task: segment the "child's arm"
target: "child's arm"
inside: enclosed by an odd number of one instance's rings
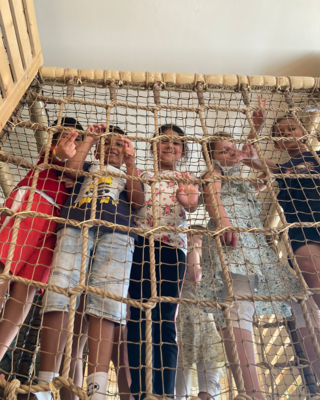
[[[188,246],[192,247],[192,249],[188,252],[187,257],[187,265],[189,276],[191,281],[196,282],[200,282],[202,277],[201,259],[200,257],[198,244],[197,242],[193,242],[193,236],[190,240],[190,242],[188,239]]]
[[[253,146],[246,144],[242,147],[242,152],[249,157],[244,156],[242,160],[243,163],[251,168],[261,171],[263,171],[262,163],[257,154]],[[252,116],[252,120],[256,131],[258,135],[260,134],[262,129],[265,124],[266,120],[266,114],[267,114],[266,110],[255,110]],[[272,161],[268,159],[264,159],[271,173],[279,173],[279,168]],[[254,133],[251,129],[248,136],[248,140],[256,138]],[[262,107],[262,99],[260,95],[258,98],[258,107]],[[264,99],[264,107],[268,106],[267,105],[267,99]]]
[[[256,131],[259,136],[260,134],[262,129],[265,124],[266,120],[266,116],[267,114],[266,110],[255,110],[252,115],[252,120]],[[253,131],[251,129],[250,132],[248,136],[248,139],[254,139],[255,135]],[[258,95],[258,107],[262,107],[262,97]],[[268,106],[267,105],[267,99],[264,99],[264,107]]]
[[[87,156],[92,147],[98,142],[99,138],[87,136],[78,146],[74,157],[66,162],[66,167],[74,170],[79,171],[83,169],[83,166]],[[104,131],[103,125],[93,125],[88,128],[88,132],[103,133]],[[76,180],[77,176],[76,172],[67,172],[66,170],[65,175],[72,179]],[[68,138],[68,137],[61,141],[61,143]],[[68,141],[66,144],[68,145]]]
[[[135,180],[127,179],[126,186],[128,200],[132,205],[132,209],[137,209],[141,208],[144,204],[144,191],[141,183]],[[138,172],[135,163],[135,151],[131,142],[129,139],[122,137],[121,138],[124,142],[124,161],[126,165],[127,175],[135,177],[138,177]]]
[[[178,183],[178,188],[176,192],[176,197],[178,201],[184,208],[184,209],[190,213],[192,213],[196,211],[198,207],[199,198],[198,185],[188,183],[184,184],[181,182]],[[181,173],[181,174],[183,178],[188,177],[186,178],[191,178],[190,174]]]
[[[242,154],[240,158],[238,159],[241,159],[243,164],[247,165],[249,167],[259,171],[264,171],[263,167],[262,162],[252,144],[245,144],[242,148]],[[264,159],[265,162],[268,168],[271,173],[278,173],[279,171],[279,167],[272,161],[268,159]]]
[[[210,184],[204,186],[205,201],[206,207],[208,211],[211,218],[218,222],[221,218],[221,223],[222,227],[233,227],[227,215],[224,207],[221,200],[221,180],[217,180],[216,182],[211,183],[215,199],[217,203],[218,207],[218,214],[216,214],[213,206],[211,202],[211,197],[209,191],[208,185]],[[225,232],[220,238],[223,243],[227,245],[232,245],[236,249],[238,241],[238,236],[236,232]],[[214,174],[221,177],[221,171],[215,169]],[[204,179],[210,179],[209,171],[204,177]]]

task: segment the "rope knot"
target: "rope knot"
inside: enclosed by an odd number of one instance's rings
[[[17,400],[17,392],[20,387],[21,383],[18,379],[15,379],[9,383],[7,382],[4,392],[4,399],[11,400]]]
[[[53,381],[51,382],[49,382],[49,388],[52,394],[53,400],[59,400],[60,398],[59,389],[55,388],[57,387],[55,386]]]
[[[289,300],[293,302],[298,303],[299,301],[297,298],[292,295],[289,295]]]

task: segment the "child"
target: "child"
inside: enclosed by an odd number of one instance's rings
[[[192,366],[196,364],[198,379],[199,392],[198,397],[202,400],[206,400],[211,398],[219,393],[221,389],[219,381],[219,370],[224,364],[225,356],[220,335],[218,334],[211,310],[209,311],[204,307],[200,307],[182,304],[179,311],[178,332],[178,338],[179,350],[176,392],[177,398],[182,400],[191,394],[191,388],[192,384],[191,380]],[[205,263],[201,269],[201,257],[202,235],[188,235],[188,244],[187,267],[186,275],[183,286],[181,297],[194,300],[208,300],[213,287],[211,266]],[[203,227],[193,226],[193,229],[200,229]]]
[[[293,138],[288,141],[275,141],[275,149],[287,153],[290,158],[287,162],[281,165],[274,165],[269,169],[274,173],[281,173],[282,177],[277,179],[279,187],[278,201],[283,210],[288,223],[311,223],[320,221],[320,179],[316,178],[320,176],[320,165],[313,155],[309,151],[304,140],[299,140],[304,134],[300,126],[293,118],[284,116],[278,119],[274,124],[271,133],[274,138]],[[298,227],[289,228],[289,236],[294,255],[309,288],[320,288],[320,227]],[[293,304],[293,309],[296,316],[296,326],[304,342],[306,352],[318,380],[320,381],[320,366],[319,359],[316,363],[316,357],[309,333],[300,309],[299,305]],[[320,293],[315,293],[307,302],[311,318],[320,343]],[[291,174],[313,174],[314,180],[311,176],[297,178]],[[317,155],[320,156],[320,151],[316,151]]]
[[[85,315],[85,296],[82,294],[78,310],[77,308],[74,324],[74,336],[72,344],[72,350],[69,375],[75,385],[81,388],[83,384],[83,353],[88,337],[89,322]],[[128,376],[129,372],[128,367],[126,347],[126,336],[125,325],[121,325],[114,328],[114,335],[112,355],[111,360],[117,373],[118,391],[121,400],[130,400],[130,390],[128,384]],[[76,394],[65,387],[60,388],[60,396],[61,400],[78,400],[79,398]],[[62,368],[60,368],[60,375],[62,371]]]
[[[28,217],[21,220],[19,228],[10,269],[10,274],[24,278],[34,282],[46,283],[49,276],[52,257],[56,239],[55,233],[57,224],[49,219],[37,217]],[[4,305],[0,323],[0,360],[2,359],[28,313],[35,295],[37,287],[18,282],[11,282],[1,279],[0,284],[0,305],[4,302],[7,292],[11,292]],[[31,207],[31,211],[42,213],[54,217],[59,216],[59,211],[68,197],[68,193],[65,183],[66,177],[60,172],[51,168],[40,171]],[[78,141],[74,142],[78,135],[76,132],[62,135],[58,132],[53,136],[49,159],[49,163],[65,165],[65,159],[71,158],[75,155]],[[5,203],[5,207],[16,213],[25,211],[27,206],[34,173],[31,169],[24,179],[20,181]],[[0,221],[0,273],[3,273],[10,245],[12,238],[14,219],[2,215]],[[76,125],[77,120],[65,118],[65,126]],[[44,152],[40,157],[38,165],[44,162]],[[76,128],[83,129],[79,123]],[[73,142],[68,142],[72,136]]]
[[[128,227],[132,226],[132,209],[138,209],[143,203],[143,195],[141,183],[109,175],[109,172],[123,173],[120,169],[125,162],[127,175],[138,176],[135,166],[134,149],[130,141],[123,137],[124,133],[120,128],[110,126],[109,131],[120,135],[106,137],[104,149],[98,144],[95,154],[96,159],[102,158],[104,165],[104,175],[99,178],[98,187],[98,198],[95,218]],[[88,230],[87,265],[87,281],[89,286],[113,293],[126,298],[133,253],[135,235],[115,228],[95,225]],[[86,297],[85,311],[89,316],[89,332],[88,340],[89,350],[87,388],[88,396],[94,400],[105,399],[108,378],[108,372],[113,346],[115,324],[125,324],[126,307],[120,302],[108,298],[104,298],[88,293]],[[43,303],[45,305],[41,343],[41,352],[39,382],[50,383],[58,374],[66,341],[66,330],[70,297],[47,290]],[[67,225],[59,229],[52,271],[49,280],[50,284],[70,289],[79,284],[83,236],[81,228]],[[79,178],[73,194],[68,200],[61,213],[62,218],[83,222],[91,219],[92,193],[92,176]],[[92,146],[98,142],[97,138],[87,136],[78,148],[75,157],[67,162],[67,167],[77,171],[83,170],[92,173],[100,170],[100,163],[84,162]],[[105,125],[95,125],[87,130],[102,134],[105,130]],[[38,398],[51,399],[51,392],[38,392]],[[74,180],[77,176],[77,172],[67,174]],[[90,256],[92,250],[92,261]]]
[[[301,290],[298,280],[279,260],[277,255],[269,246],[263,233],[238,232],[225,232],[221,237],[225,262],[228,267],[229,275],[232,280],[234,295],[287,295],[297,293]],[[208,184],[204,188],[206,206],[211,219],[207,226],[211,230],[216,230],[216,221],[220,220],[223,227],[264,228],[260,219],[261,205],[256,198],[256,190],[261,190],[265,186],[247,181],[216,180],[211,184],[218,207],[218,214],[216,214],[210,198]],[[233,329],[245,387],[247,395],[253,396],[260,399],[264,399],[260,386],[256,366],[253,343],[252,330],[253,315],[259,316],[273,314],[286,317],[291,315],[291,308],[287,302],[235,301],[230,310]],[[249,166],[261,167],[261,163],[252,147],[245,144],[243,152],[239,150],[228,140],[230,135],[221,132],[221,140],[209,142],[209,155],[214,167],[214,176],[241,177],[238,164],[241,159]],[[203,240],[203,265],[207,264],[211,265],[218,281],[216,285],[216,295],[219,301],[224,301],[228,296],[215,240],[213,237],[205,236]],[[222,317],[222,326],[226,352],[230,362],[233,358],[231,346],[225,322]],[[256,112],[254,123],[259,126],[262,117],[261,113]],[[203,178],[212,178],[208,171]],[[235,374],[235,365],[231,363],[231,369]]]
[[[174,393],[178,350],[176,339],[176,316],[178,305],[174,303],[158,302],[152,310],[153,376],[153,389],[155,394],[172,397]],[[185,271],[187,244],[186,234],[158,230],[154,232],[157,291],[158,296],[167,296],[179,298]],[[186,212],[195,212],[198,204],[198,187],[192,184],[179,184],[175,181],[166,180],[157,182],[156,187],[156,198],[158,213],[158,227],[167,226],[181,228],[188,228]],[[144,399],[146,390],[145,385],[145,312],[131,305],[131,315],[128,325],[128,348],[129,362],[132,381],[131,392],[136,399]],[[159,165],[160,175],[170,175],[176,177],[190,176],[176,171],[177,164],[187,153],[186,143],[179,138],[185,136],[184,132],[176,125],[164,125],[159,128],[159,134],[168,136],[157,143],[157,154]],[[130,298],[145,302],[151,297],[150,269],[149,239],[143,236],[138,236],[134,255],[129,288]],[[136,226],[147,231],[153,228],[154,222],[152,211],[151,186],[144,184],[145,196],[144,207],[139,210],[135,219]],[[154,177],[154,172],[146,171],[141,173],[140,177],[150,179]]]

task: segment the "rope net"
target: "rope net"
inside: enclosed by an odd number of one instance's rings
[[[119,397],[123,399],[162,396],[180,399],[191,397],[229,399],[260,398],[298,399],[316,398],[320,376],[319,320],[319,272],[320,266],[319,213],[318,90],[274,90],[239,84],[237,88],[196,86],[164,87],[160,82],[149,87],[123,85],[121,81],[112,80],[103,86],[100,81],[54,80],[40,74],[30,87],[1,134],[1,273],[0,297],[3,305],[0,323],[0,348],[3,398],[35,393],[38,398],[92,398]]]

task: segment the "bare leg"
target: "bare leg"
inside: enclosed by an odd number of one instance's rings
[[[119,391],[121,400],[130,400],[130,391],[128,383],[126,370],[128,366],[125,359],[125,351],[126,343],[123,343],[124,339],[124,334],[125,326],[115,327],[114,332],[114,342],[112,354],[112,361],[117,372],[118,384]]]
[[[253,342],[252,332],[243,329],[237,328],[233,328],[236,344],[238,354],[245,388],[247,395],[252,396],[258,399],[264,400],[265,398],[262,392],[257,372],[256,365]],[[235,375],[236,370],[233,362],[232,353],[229,336],[227,330],[225,329],[223,330],[224,342],[227,355],[233,375]]]
[[[67,329],[68,316],[67,312],[54,311],[52,312],[48,312],[44,314],[43,323],[43,327],[41,335],[41,348],[40,367],[40,371],[53,372],[59,373],[62,357],[66,342],[67,334],[66,327]]]
[[[87,341],[88,337],[88,323],[84,316],[84,296],[81,296],[80,303],[78,309],[76,313],[74,325],[74,338],[72,346],[72,351],[69,376],[73,381],[75,385],[81,388],[83,383],[83,355],[84,347]],[[64,387],[60,389],[60,394],[61,400],[78,400],[78,396],[68,389]]]
[[[88,376],[96,372],[103,372],[108,373],[112,352],[113,347],[114,333],[114,322],[101,318],[90,315],[89,326],[89,335],[88,339],[89,351]]]
[[[299,247],[295,252],[296,260],[304,277],[307,284],[310,288],[320,288],[320,245],[316,244],[309,244]],[[319,308],[320,310],[320,294],[314,294],[313,296],[314,300]]]
[[[35,287],[27,286],[21,283],[15,282],[10,296],[7,300],[3,310],[0,325],[0,359],[2,359],[19,330],[20,326],[24,321],[30,309],[37,289]],[[0,296],[2,296],[1,300],[3,301],[8,285],[7,281],[0,286]]]
[[[310,244],[299,247],[295,252],[296,259],[307,284],[311,288],[320,288],[320,245],[316,244]],[[297,330],[301,344],[304,348],[307,357],[319,382],[320,380],[320,365],[319,361],[316,357],[310,334],[307,328],[301,328]],[[320,309],[320,294],[313,294],[313,298],[319,309]],[[316,328],[318,342],[320,345],[320,334]]]

